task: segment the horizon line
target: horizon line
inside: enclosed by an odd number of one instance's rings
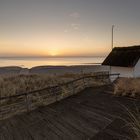
[[[1,59],[4,58],[2,59],[6,58],[4,59],[9,58],[75,58],[86,57],[84,58],[88,57],[86,58],[91,57],[107,57],[105,55],[99,56],[101,55],[96,55],[98,56],[94,55],[92,56],[0,56]]]

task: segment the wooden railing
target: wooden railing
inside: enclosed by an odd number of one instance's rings
[[[60,100],[77,93],[86,88],[87,87],[91,87],[95,85],[99,80],[100,84],[101,82],[106,83],[110,81],[108,81],[111,76],[119,77],[119,74],[97,74],[99,75],[84,76],[80,78],[70,81],[66,83],[60,84],[56,86],[49,87],[39,90],[32,91],[27,93],[23,93],[18,95],[9,96],[0,98],[0,120],[4,119],[19,113],[24,112],[28,112],[40,106],[44,106],[55,102]]]

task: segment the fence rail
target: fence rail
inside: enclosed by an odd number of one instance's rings
[[[19,113],[24,112],[28,112],[38,107],[39,106],[47,105],[54,102],[58,101],[79,92],[85,88],[94,86],[95,82],[96,82],[99,80],[100,80],[104,82],[110,78],[110,77],[115,76],[116,78],[119,77],[120,74],[116,73],[117,74],[111,74],[107,73],[109,74],[101,74],[88,76],[84,76],[80,78],[76,79],[73,80],[66,83],[63,83],[56,86],[48,87],[43,89],[32,91],[27,93],[23,93],[18,95],[9,96],[5,97],[1,97],[0,100],[1,104],[0,105],[0,120],[4,119]]]

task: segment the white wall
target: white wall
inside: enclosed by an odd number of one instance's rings
[[[118,67],[112,66],[111,69],[111,73],[120,73],[120,77],[133,77],[134,75],[134,69],[132,68],[122,67]]]
[[[140,77],[140,58],[139,60],[135,67],[134,72],[134,76],[136,77]]]
[[[122,67],[115,66],[111,66],[111,74],[118,73],[120,73],[120,77],[140,77],[140,58],[139,60],[135,67],[134,68]],[[112,76],[111,81],[113,81],[117,78],[115,77],[113,77]],[[110,71],[110,67],[108,66],[106,66],[106,70],[107,68],[109,72]]]

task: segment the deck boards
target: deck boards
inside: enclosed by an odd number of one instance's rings
[[[88,88],[78,94],[68,98],[56,103],[49,105],[45,107],[41,107],[29,113],[20,114],[6,120],[0,121],[0,140],[57,140],[61,139],[66,140],[86,140],[90,139],[97,140],[110,140],[117,139],[115,140],[134,139],[134,134],[124,127],[127,124],[118,117],[126,118],[126,113],[122,106],[124,105],[134,110],[136,105],[140,107],[140,102],[136,100],[126,99],[128,98],[120,97],[116,98],[111,95],[108,86],[97,88]]]

